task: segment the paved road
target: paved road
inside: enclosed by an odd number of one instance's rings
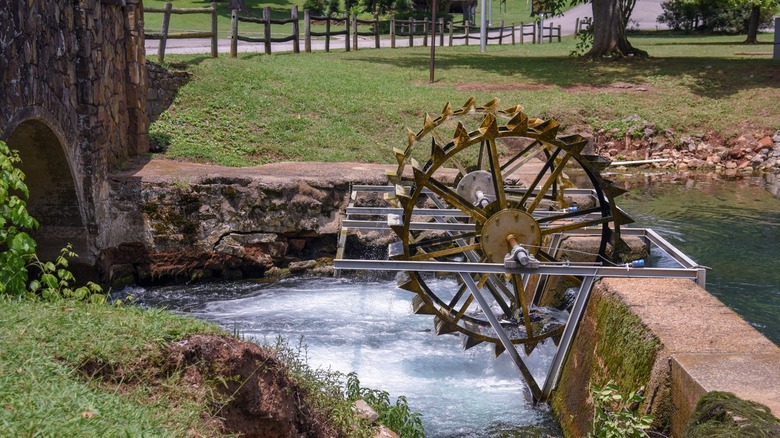
[[[637,27],[642,30],[656,30],[666,28],[655,20],[662,12],[661,4],[663,0],[638,0],[632,15],[632,28]],[[562,35],[573,35],[577,19],[592,16],[591,3],[578,5],[566,12],[563,16],[550,18],[545,21],[545,26],[551,22],[556,26],[561,25]],[[189,39],[181,40],[177,39],[168,41],[166,45],[166,54],[187,54],[210,53],[210,39]],[[243,53],[250,52],[262,52],[264,49],[262,44],[256,44],[240,42],[238,46],[238,51]],[[293,52],[293,42],[273,43],[271,52]],[[159,40],[146,40],[146,47],[147,55],[153,56],[158,52]],[[219,40],[218,48],[219,54],[230,54],[230,39]],[[372,37],[359,37],[359,48],[374,48],[374,42]],[[331,50],[343,50],[344,46],[343,37],[334,37],[331,41]],[[324,40],[312,40],[312,50],[324,50]],[[408,38],[397,38],[397,47],[408,47]],[[381,47],[390,47],[390,39],[382,39]],[[414,46],[422,46],[422,37],[415,39]],[[478,45],[478,40],[472,40],[469,44]],[[456,40],[454,44],[463,44],[463,40]],[[515,37],[519,43],[519,32]],[[301,51],[303,51],[303,41],[301,41]]]

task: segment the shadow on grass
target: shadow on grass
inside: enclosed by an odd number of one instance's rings
[[[528,82],[536,84],[566,87],[589,86],[602,87],[620,82],[641,85],[651,79],[656,83],[661,82],[680,85],[688,88],[692,93],[702,97],[715,98],[729,96],[742,91],[757,88],[780,88],[780,67],[770,59],[743,59],[704,57],[682,57],[652,58],[645,60],[633,60],[592,62],[566,57],[491,56],[476,54],[472,55],[441,53],[436,55],[436,67],[438,71],[450,70],[460,72],[466,70],[475,72],[462,78],[460,82],[471,82],[490,81],[489,77],[495,75],[511,78],[516,77],[517,83]],[[384,64],[405,68],[427,68],[429,60],[428,54],[418,53],[400,57],[385,58],[378,56],[342,59],[347,62],[363,62],[380,65]]]

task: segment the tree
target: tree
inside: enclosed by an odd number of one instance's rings
[[[591,48],[583,57],[594,59],[617,59],[629,56],[646,57],[647,52],[634,48],[628,40],[626,30],[631,14],[637,0],[551,0],[542,2],[553,15],[559,15],[567,3],[574,4],[591,1],[593,14],[593,22],[592,26],[593,42]]]
[[[634,48],[628,40],[626,30],[631,11],[636,1],[632,0],[592,0],[593,20],[593,44],[591,48],[584,56],[593,59],[611,58],[612,59],[632,56],[647,57],[647,52]]]

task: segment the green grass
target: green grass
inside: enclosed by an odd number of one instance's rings
[[[474,95],[480,103],[498,96],[506,107],[520,102],[530,116],[553,117],[573,129],[589,124],[595,128],[608,127],[633,113],[681,135],[713,131],[729,137],[753,129],[780,129],[780,112],[775,110],[780,97],[780,68],[767,56],[741,56],[736,53],[748,51],[771,51],[771,45],[743,46],[741,36],[716,36],[698,37],[667,34],[638,34],[630,37],[634,45],[651,53],[651,60],[595,63],[569,58],[575,40],[566,38],[562,44],[490,46],[485,54],[475,46],[437,49],[435,84],[428,84],[429,48],[413,48],[303,54],[245,54],[234,60],[224,56],[214,60],[205,56],[170,56],[168,61],[181,63],[194,74],[190,83],[182,88],[173,106],[150,129],[153,140],[168,144],[166,157],[238,166],[280,161],[329,161],[392,162],[392,147],[405,147],[405,128],[420,129],[426,111],[436,115],[448,100],[458,106]],[[761,36],[761,40],[770,41],[772,34]],[[631,88],[619,88],[620,84],[630,84]]]
[[[146,310],[64,302],[53,304],[3,299],[0,305],[0,436],[184,436],[190,429],[198,430],[203,420],[199,415],[207,411],[206,406],[188,397],[179,387],[180,376],[171,376],[162,383],[164,387],[153,387],[145,383],[106,385],[97,380],[88,381],[79,369],[86,363],[101,363],[108,367],[127,370],[143,356],[155,356],[169,342],[196,332],[216,332],[215,327],[199,321],[180,317],[158,310]]]

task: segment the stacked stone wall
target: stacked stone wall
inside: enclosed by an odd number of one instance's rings
[[[126,5],[100,0],[54,0],[50,1],[0,0],[0,134],[0,139],[9,139],[18,125],[28,120],[40,120],[55,133],[66,156],[74,179],[87,231],[93,244],[92,253],[81,256],[89,258],[108,242],[101,242],[108,205],[106,179],[109,169],[138,154],[148,151],[146,100],[146,80],[142,4],[140,0],[127,0]]]

